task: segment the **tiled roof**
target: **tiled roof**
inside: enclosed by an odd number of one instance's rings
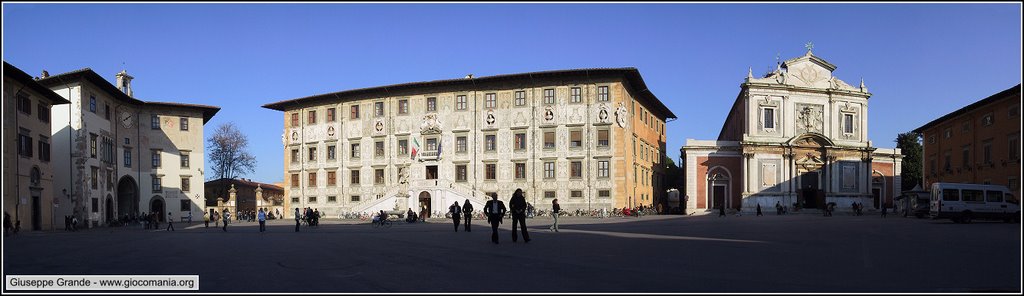
[[[70,103],[68,100],[53,92],[53,91],[34,80],[31,76],[20,69],[4,61],[4,75],[12,78],[26,86],[29,87],[39,93],[46,98],[53,104],[66,104]]]
[[[983,99],[952,112],[930,122],[914,130],[915,133],[922,133],[926,130],[934,126],[973,110],[979,107],[981,107],[990,103],[1009,96],[1014,93],[1021,94],[1021,83],[1015,86]]]

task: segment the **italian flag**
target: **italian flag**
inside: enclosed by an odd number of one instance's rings
[[[413,146],[412,146],[410,151],[411,153],[410,155],[411,159],[415,159],[417,154],[420,147],[420,145],[418,142],[417,138],[414,138],[413,141]]]

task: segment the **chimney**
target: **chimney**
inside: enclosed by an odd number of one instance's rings
[[[465,79],[471,79],[473,78],[473,74],[467,74],[465,77]]]
[[[133,92],[130,85],[131,81],[134,77],[131,76],[126,73],[126,70],[122,70],[121,72],[116,75],[116,87],[130,97],[133,97]]]
[[[41,75],[41,79],[42,78],[44,79],[49,77],[50,76],[46,70],[43,70]]]

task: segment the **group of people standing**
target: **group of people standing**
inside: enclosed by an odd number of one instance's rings
[[[453,203],[453,205],[449,207],[449,212],[453,220],[455,233],[457,232],[460,225],[460,217],[465,216],[464,231],[471,232],[471,221],[472,217],[473,207],[469,199],[466,199],[463,206],[460,207],[457,201]],[[411,214],[411,208],[410,211]]]
[[[319,222],[319,218],[321,217],[322,213],[317,209],[306,207],[301,213],[299,208],[295,208],[294,216],[296,224],[295,227],[295,232],[299,232],[300,226],[302,221],[306,221],[307,226],[318,226]]]

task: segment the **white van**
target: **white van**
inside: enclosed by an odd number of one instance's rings
[[[969,223],[974,219],[982,219],[1011,221],[1020,222],[1020,204],[1007,187],[999,185],[968,184],[958,183],[933,183],[931,189],[931,200],[929,212],[933,219],[949,218],[956,223]]]

